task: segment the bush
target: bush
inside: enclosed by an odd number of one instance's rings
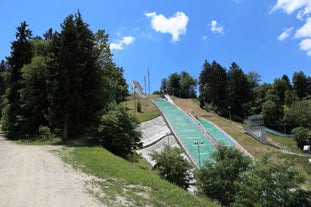
[[[294,128],[292,131],[293,136],[296,142],[298,147],[301,149],[303,149],[303,146],[307,144],[310,144],[311,140],[311,130],[307,129],[309,128],[300,127],[296,127],[298,128]]]
[[[206,161],[203,167],[197,171],[196,176],[198,188],[199,192],[224,206],[230,206],[234,202],[234,198],[236,194],[238,194],[237,188],[235,187],[234,182],[239,178],[240,174],[246,171],[250,168],[251,164],[251,159],[242,154],[240,151],[235,148],[230,147],[223,145],[219,145],[217,151],[211,155],[212,160]]]
[[[57,138],[57,136],[51,132],[50,128],[47,126],[42,126],[42,124],[39,128],[37,137],[35,137],[39,140],[52,140],[56,138]]]
[[[168,145],[166,145],[163,150],[163,151],[159,153],[154,151],[151,155],[152,159],[156,161],[156,166],[155,164],[154,169],[158,170],[160,174],[161,177],[185,189],[189,187],[190,178],[191,179],[189,170],[192,168],[191,164],[186,160],[182,157],[181,152],[182,154],[182,150],[178,148],[172,148]]]
[[[104,147],[113,153],[120,156],[125,157],[129,157],[127,156],[133,152],[131,151],[143,146],[140,140],[141,132],[137,131],[138,123],[136,119],[132,116],[128,114],[125,108],[119,105],[113,104],[109,106],[109,110],[100,117],[100,122],[98,128],[99,141]]]

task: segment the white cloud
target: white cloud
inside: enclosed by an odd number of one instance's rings
[[[189,19],[184,12],[176,12],[173,17],[168,18],[161,14],[157,15],[157,13],[155,12],[151,12],[149,13],[145,13],[145,17],[146,16],[151,18],[151,25],[154,30],[158,32],[164,33],[168,33],[172,35],[172,41],[175,42],[179,40],[179,36],[184,34],[186,33],[186,29],[188,22]]]
[[[131,36],[126,36],[122,38],[122,39],[110,44],[110,49],[113,50],[123,50],[125,45],[129,45],[133,43],[135,40],[135,38]]]
[[[290,27],[292,28],[288,28],[286,29],[279,35],[278,40],[281,41],[282,41],[289,37],[291,33],[294,28],[295,27]]]
[[[299,45],[300,46],[300,50],[307,52],[307,56],[311,56],[311,17],[309,17],[311,13],[311,0],[278,0],[276,4],[275,4],[270,12],[271,13],[272,13],[278,10],[282,10],[288,14],[290,15],[294,13],[295,12],[297,12],[296,17],[297,18],[303,21],[304,21],[304,25],[295,32],[295,38],[297,39],[301,38],[301,41]],[[289,34],[285,31],[279,36],[278,40],[282,40],[287,38]]]
[[[203,40],[207,40],[208,36],[206,35],[205,34],[202,38]]]
[[[304,51],[306,51],[308,56],[311,56],[311,39],[305,39],[301,41],[300,44],[300,49]]]
[[[223,26],[219,26],[216,20],[212,20],[210,24],[208,25],[212,28],[210,30],[215,33],[217,33],[224,34],[223,30]]]
[[[311,18],[308,18],[306,21],[306,22],[301,28],[297,30],[295,34],[295,38],[302,38],[311,37]]]
[[[288,14],[291,14],[296,11],[296,10],[301,8],[305,6],[310,3],[309,0],[278,0],[277,2],[272,9],[270,13],[274,12],[275,11],[280,9],[284,11]]]
[[[300,49],[304,51],[306,51],[308,56],[311,56],[311,18],[308,18],[303,26],[297,30],[295,34],[295,38],[300,38],[304,39],[300,42]]]

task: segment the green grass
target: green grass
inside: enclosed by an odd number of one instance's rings
[[[162,206],[217,206],[217,205],[204,198],[197,197],[190,194],[186,191],[160,178],[156,172],[151,170],[151,166],[144,161],[141,161],[133,164],[112,154],[101,147],[78,147],[71,150],[65,150],[62,154],[63,159],[67,162],[87,173],[94,175],[100,178],[100,181],[93,181],[93,183],[99,185],[105,196],[101,197],[98,193],[92,192],[98,196],[103,203],[109,206]]]
[[[273,152],[269,154],[271,154],[273,159],[278,160],[288,160],[293,161],[294,164],[298,171],[305,176],[306,180],[306,181],[303,185],[305,189],[310,190],[311,190],[311,165],[308,161],[308,158],[306,157],[298,156],[296,155],[286,154],[279,152]],[[311,158],[311,156],[308,157]]]
[[[139,101],[141,104],[141,112],[135,112],[136,106],[137,108],[137,103],[138,99],[135,99],[133,95],[129,97],[128,96],[127,101],[123,102],[121,104],[127,108],[129,113],[134,115],[140,123],[150,120],[151,120],[159,116],[160,114],[158,110],[151,101],[150,99],[144,98],[145,99],[140,98]]]
[[[298,148],[295,139],[291,137],[280,137],[267,132],[266,134],[268,138],[269,138],[275,142],[278,143],[279,146],[283,148],[292,151],[290,152],[298,153],[302,153],[302,150]]]

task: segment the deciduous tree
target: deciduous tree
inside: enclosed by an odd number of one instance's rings
[[[235,196],[238,192],[234,184],[234,183],[242,172],[247,171],[251,163],[251,159],[245,156],[239,151],[235,148],[228,147],[223,145],[220,145],[215,153],[211,156],[213,160],[206,162],[204,166],[197,173],[197,179],[199,191],[208,197],[218,202],[224,206],[230,206],[234,201]]]
[[[284,119],[288,124],[290,128],[301,127],[310,128],[311,120],[311,100],[303,100],[301,101],[297,101],[292,104],[285,112]]]
[[[38,132],[40,125],[48,125],[47,119],[45,117],[48,112],[49,101],[48,103],[48,90],[47,86],[48,72],[46,62],[46,58],[42,56],[35,56],[30,64],[25,65],[22,69],[22,81],[23,87],[20,91],[21,101],[22,105],[21,107],[23,112],[24,122],[23,126],[25,135],[32,137]]]
[[[286,207],[297,206],[310,206],[310,197],[301,197],[311,193],[302,190],[300,186],[304,183],[305,179],[297,170],[292,163],[286,161],[278,162],[278,163],[270,161],[266,156],[262,160],[249,170],[242,173],[239,179],[234,183],[238,190],[233,206],[247,206],[251,207],[260,206],[282,206]]]
[[[296,142],[298,147],[301,149],[304,147],[302,146],[311,144],[311,130],[307,128],[301,127],[297,127],[292,130],[293,139],[294,138]]]
[[[151,155],[152,159],[156,161],[156,163],[154,167],[154,169],[158,170],[162,178],[163,178],[185,189],[189,188],[189,184],[191,177],[190,170],[192,167],[190,163],[181,155],[182,151],[180,148],[173,148],[168,145],[167,144],[161,152],[153,152]]]
[[[125,157],[130,154],[134,150],[142,146],[140,139],[141,133],[137,131],[138,123],[134,116],[128,114],[125,108],[120,105],[111,104],[107,111],[104,112],[100,119],[98,130],[100,143],[107,149],[113,153],[123,157]]]

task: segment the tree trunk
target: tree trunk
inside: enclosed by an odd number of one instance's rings
[[[67,115],[66,114],[64,120],[63,133],[62,138],[63,142],[66,142],[68,138],[68,125],[67,121],[68,123],[67,119]]]

